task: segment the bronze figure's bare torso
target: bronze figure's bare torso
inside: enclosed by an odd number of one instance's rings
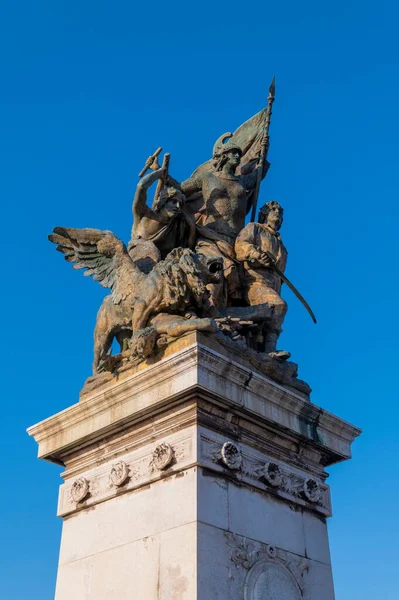
[[[257,170],[248,175],[236,175],[235,173],[241,159],[241,150],[228,142],[225,144],[217,147],[214,155],[215,161],[215,168],[211,171],[198,174],[182,183],[181,188],[187,197],[197,192],[201,191],[205,202],[206,214],[203,224],[216,232],[229,243],[234,243],[235,238],[244,226],[246,216],[251,208],[250,194],[255,188],[257,176]],[[268,166],[267,162],[263,167],[263,176],[267,173]]]

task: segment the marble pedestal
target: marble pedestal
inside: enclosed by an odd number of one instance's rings
[[[330,490],[326,482],[325,466],[350,458],[350,447],[359,430],[244,365],[230,359],[214,341],[194,333],[170,347],[162,360],[140,365],[119,379],[81,397],[79,403],[28,429],[39,445],[39,457],[65,466],[59,498],[58,515],[64,519],[55,600],[285,600],[333,600],[334,596],[326,520],[331,514]]]

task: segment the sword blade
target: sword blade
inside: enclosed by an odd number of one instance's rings
[[[296,288],[284,274],[276,265],[274,256],[270,252],[266,252],[270,259],[272,263],[273,267],[276,272],[280,277],[285,284],[289,287],[294,294],[300,301],[306,309],[315,324],[317,323],[316,318],[312,310],[309,305],[304,298]]]

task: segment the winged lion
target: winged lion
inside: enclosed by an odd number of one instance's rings
[[[128,342],[136,332],[145,328],[156,315],[184,315],[189,312],[192,317],[198,317],[195,327],[201,328],[201,318],[210,317],[212,309],[206,284],[218,282],[222,276],[223,262],[219,259],[211,259],[187,249],[179,248],[174,249],[147,274],[142,271],[131,258],[124,243],[110,231],[87,228],[83,229],[56,227],[48,237],[50,241],[57,245],[56,249],[65,255],[65,260],[71,263],[74,269],[85,269],[84,275],[93,277],[102,287],[110,289],[111,293],[105,297],[98,312],[94,334],[94,351],[93,374],[99,372],[102,359],[107,355],[116,337],[122,352]]]

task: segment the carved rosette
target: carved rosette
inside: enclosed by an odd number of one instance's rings
[[[230,441],[228,441],[223,444],[221,451],[221,455],[223,463],[231,470],[240,470],[242,463],[242,456],[241,451],[237,445]]]
[[[70,496],[73,501],[77,503],[85,499],[89,492],[89,483],[83,476],[73,482],[70,492]]]
[[[263,469],[263,475],[268,484],[272,486],[277,488],[281,486],[283,482],[283,475],[281,469],[277,463],[271,461],[266,463]]]
[[[174,451],[171,445],[165,442],[158,445],[155,449],[152,456],[152,463],[155,468],[159,470],[162,470],[168,467],[172,462],[174,458]]]
[[[321,495],[321,490],[319,485],[316,480],[311,478],[307,478],[303,484],[303,494],[307,500],[313,503],[319,502]]]
[[[110,481],[113,486],[118,487],[122,485],[122,484],[126,482],[129,476],[129,470],[127,464],[123,461],[119,461],[113,465],[110,474]]]
[[[291,496],[291,501],[304,505],[304,503],[311,503],[311,508],[326,516],[331,516],[331,506],[329,496],[329,488],[315,476],[311,477],[309,471],[305,473],[293,468],[288,464],[278,461],[271,456],[266,456],[262,459],[258,452],[254,452],[250,447],[244,446],[242,450],[235,442],[227,441],[222,448],[219,441],[201,434],[201,457],[205,462],[209,462],[237,471],[240,479],[246,481],[260,489],[266,488],[268,492],[288,500],[287,495]]]

